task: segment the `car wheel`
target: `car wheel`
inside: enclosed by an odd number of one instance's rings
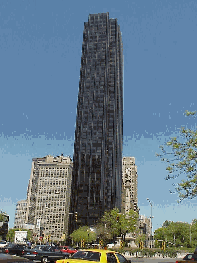
[[[71,255],[70,253],[69,255],[65,255],[65,259],[68,259]]]
[[[42,259],[42,263],[47,263],[48,259],[47,257],[43,257]]]

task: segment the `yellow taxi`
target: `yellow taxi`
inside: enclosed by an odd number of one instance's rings
[[[56,263],[98,263],[96,262],[103,263],[128,263],[132,261],[126,259],[123,255],[117,252],[111,250],[97,249],[87,249],[85,250],[81,250],[73,254],[73,256],[68,259],[61,259],[56,261]]]

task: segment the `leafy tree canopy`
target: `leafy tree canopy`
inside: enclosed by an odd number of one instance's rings
[[[6,213],[1,212],[0,215],[0,222],[4,222],[8,221],[8,217]]]
[[[138,213],[132,210],[130,210],[128,214],[124,214],[120,213],[118,209],[114,207],[114,209],[110,211],[106,211],[100,222],[95,229],[100,230],[104,230],[98,235],[104,238],[104,234],[105,230],[108,235],[105,239],[112,239],[116,236],[122,236],[125,241],[126,232],[127,233],[133,232],[136,230],[137,226]]]
[[[171,246],[182,246],[180,245],[187,247],[195,247],[197,242],[197,219],[194,219],[191,224],[183,222],[176,222],[166,221],[164,222],[169,223],[168,225],[164,225],[160,228],[156,229],[155,232],[154,236],[155,240],[161,240],[165,241]]]
[[[168,227],[171,223],[173,221],[169,221],[167,220],[163,223],[162,227]]]
[[[141,234],[139,235],[138,235],[135,241],[135,244],[138,246],[141,241],[144,242],[146,239],[146,234]]]
[[[95,232],[92,232],[88,226],[84,226],[82,227],[81,227],[73,232],[70,236],[73,240],[75,242],[81,242],[81,240],[84,240],[84,242],[89,243],[96,240],[96,236],[97,237]]]
[[[182,127],[180,131],[181,138],[174,137],[167,141],[164,146],[160,146],[162,154],[157,154],[157,156],[161,157],[161,160],[167,162],[168,164],[167,168],[168,174],[165,180],[174,179],[181,175],[186,177],[183,179],[178,184],[174,184],[176,192],[179,194],[180,201],[187,198],[191,199],[197,196],[197,131],[195,127],[195,130]],[[185,111],[185,116],[195,116],[196,112]],[[171,147],[171,153],[169,150]]]

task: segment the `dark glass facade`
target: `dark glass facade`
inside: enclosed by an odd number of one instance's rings
[[[109,210],[115,207],[121,209],[122,171],[122,154],[123,132],[123,54],[121,34],[117,19],[109,19],[109,13],[101,13],[99,14],[90,14],[88,22],[84,23],[80,76],[76,124],[73,163],[73,169],[70,212],[70,232],[75,229],[80,225],[86,225],[90,226],[95,224],[99,218],[103,215],[105,210]]]

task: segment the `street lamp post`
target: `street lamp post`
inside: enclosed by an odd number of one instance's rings
[[[152,212],[152,203],[148,197],[147,200],[150,204],[151,206],[151,230],[150,243],[150,244],[151,249],[153,245],[152,236],[152,217],[153,219]]]
[[[190,225],[190,247],[191,245],[191,228],[192,222]]]

